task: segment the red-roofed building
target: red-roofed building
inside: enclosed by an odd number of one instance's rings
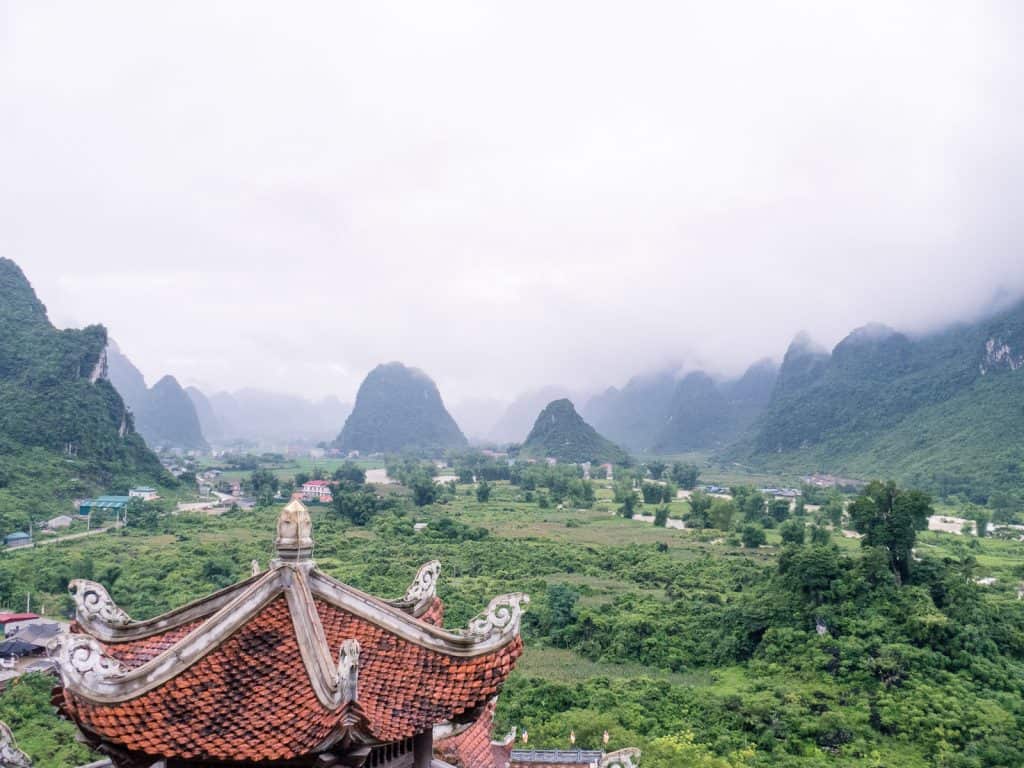
[[[441,566],[436,561],[424,564],[402,599],[382,600],[349,587],[318,570],[311,557],[313,543],[308,509],[294,500],[282,510],[277,527],[276,556],[265,573],[254,563],[253,576],[206,598],[150,620],[133,621],[97,583],[77,579],[70,584],[76,605],[76,624],[52,646],[62,680],[54,699],[62,713],[76,723],[88,743],[108,757],[116,768],[234,768],[251,767],[443,768],[449,764],[435,757],[435,743],[479,730],[488,740],[495,699],[522,651],[519,626],[525,594],[499,596],[461,631],[442,629],[443,605],[434,591]],[[505,768],[507,753],[479,763],[459,762],[463,768]]]
[[[0,615],[0,632],[6,634],[9,630],[8,625],[16,624],[20,622],[34,621],[40,618],[37,614],[28,612],[2,612]]]

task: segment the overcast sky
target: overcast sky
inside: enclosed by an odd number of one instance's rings
[[[731,375],[759,356],[780,357],[798,329],[831,346],[854,327],[875,319],[914,332],[969,315],[1024,290],[1021,226],[1024,101],[1020,4],[980,2],[578,2],[154,3],[0,2],[0,252],[21,264],[59,326],[103,322],[151,383],[164,372],[212,391],[247,386],[351,399],[363,375],[376,363],[397,359],[431,373],[448,402],[558,383],[577,389],[603,387],[670,362]]]

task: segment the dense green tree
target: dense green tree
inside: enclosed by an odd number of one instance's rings
[[[478,502],[485,503],[489,500],[491,494],[492,488],[491,484],[485,479],[483,479],[477,484],[475,493]]]
[[[333,473],[332,478],[336,481],[347,483],[351,485],[358,486],[365,484],[366,476],[365,470],[352,461],[346,461]]]
[[[774,520],[780,523],[789,518],[791,505],[789,499],[772,499],[768,506],[769,513]]]
[[[697,465],[675,461],[670,468],[670,477],[679,487],[687,490],[691,490],[695,487],[700,474]]]
[[[670,503],[675,495],[675,487],[669,483],[645,482],[641,486],[641,491],[644,502],[649,504]]]
[[[665,505],[661,505],[655,511],[653,524],[658,527],[666,527],[669,516],[669,508]]]
[[[730,489],[732,495],[739,508],[742,512],[745,520],[749,522],[761,522],[764,518],[767,501],[763,493],[750,486],[738,486]]]
[[[811,544],[819,546],[824,546],[830,544],[831,540],[831,533],[827,527],[816,525],[811,527]]]
[[[918,531],[926,528],[929,515],[933,514],[931,498],[921,491],[899,489],[894,482],[872,481],[849,506],[849,514],[857,531],[864,535],[861,541],[863,546],[881,548],[887,553],[889,564],[898,586],[906,582],[909,577],[911,568],[911,555]]]
[[[780,526],[779,531],[783,544],[790,544],[803,545],[805,540],[805,524],[800,520],[788,520]]]
[[[730,499],[718,498],[713,498],[708,513],[708,522],[710,526],[716,529],[725,531],[731,529],[734,521],[738,516],[738,509],[734,501]]]
[[[332,504],[334,510],[338,516],[358,526],[368,525],[371,519],[384,510],[390,508],[390,504],[378,496],[366,486],[351,486],[343,483],[335,492]]]
[[[685,517],[686,522],[693,528],[707,528],[710,524],[710,512],[712,504],[712,497],[701,491],[695,491],[690,495],[689,502],[689,510]]]
[[[426,473],[420,472],[413,476],[408,483],[408,486],[412,492],[415,505],[421,507],[432,504],[437,500],[439,492],[439,487],[432,477]]]
[[[646,468],[652,479],[656,480],[660,480],[669,466],[663,461],[657,460],[653,460],[646,463]]]
[[[619,508],[619,514],[626,518],[631,518],[634,516],[637,499],[635,493],[630,492],[622,497],[621,504]]]
[[[766,540],[766,535],[763,527],[755,524],[748,524],[743,527],[741,534],[741,538],[744,546],[750,548],[756,548],[765,544]]]

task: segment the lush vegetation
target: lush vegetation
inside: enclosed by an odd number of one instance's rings
[[[1000,766],[1024,763],[1024,606],[1015,598],[1024,544],[918,532],[924,496],[881,483],[866,490],[838,520],[868,533],[859,541],[831,534],[836,495],[811,513],[806,505],[778,505],[751,488],[737,486],[732,497],[643,502],[641,471],[617,471],[616,485],[583,480],[577,467],[516,464],[511,481],[481,478],[477,484],[439,485],[434,501],[417,507],[412,489],[366,487],[356,465],[338,466],[336,503],[314,508],[318,563],[327,572],[376,595],[399,595],[420,563],[438,556],[446,569],[440,587],[449,626],[460,626],[498,592],[523,589],[534,597],[523,628],[528,650],[500,700],[498,730],[524,726],[537,746],[565,746],[571,728],[582,746],[597,746],[606,728],[613,747],[642,746],[646,766]],[[0,556],[0,603],[16,605],[28,591],[51,612],[67,610],[66,583],[75,576],[99,579],[131,614],[149,617],[243,578],[251,558],[265,560],[277,510],[271,507],[219,517],[147,515],[123,532]],[[15,688],[0,698],[0,710],[42,766],[63,766],[67,734],[29,688]],[[611,514],[630,483],[635,509],[687,517],[705,504],[705,527],[676,531]],[[412,482],[431,471],[408,460],[394,464]],[[648,483],[672,470],[657,465],[645,472]],[[996,584],[979,585],[982,576],[996,577]],[[910,546],[916,557],[900,559]]]
[[[829,354],[799,338],[786,354],[777,389],[752,442],[753,456],[763,467],[817,469],[864,477],[884,473],[943,496],[960,495],[982,504],[993,491],[1018,491],[1024,483],[1024,447],[1018,437],[1024,427],[1024,372],[1018,368],[1024,359],[1024,304],[990,318],[914,340],[879,325],[855,330]],[[750,454],[746,446],[739,446],[732,454]]]
[[[55,330],[21,270],[12,261],[0,259],[0,410],[0,533],[24,527],[31,516],[67,512],[72,498],[140,481],[173,483],[132,426],[132,418],[110,382],[98,377],[107,340],[106,330],[98,325],[79,330]]]
[[[598,463],[628,464],[630,460],[627,452],[599,434],[579,416],[572,403],[567,398],[550,402],[538,416],[532,429],[520,450],[520,455],[537,459],[553,458],[564,463]]]
[[[336,441],[337,447],[344,451],[358,451],[365,454],[415,452],[427,455],[437,455],[447,449],[464,447],[468,442],[444,406],[436,384],[423,372],[395,362],[375,367],[365,378],[358,391],[355,405]]]

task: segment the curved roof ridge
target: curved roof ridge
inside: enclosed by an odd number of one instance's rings
[[[197,626],[160,653],[136,667],[129,667],[111,656],[101,644],[105,633],[92,634],[91,624],[104,631],[111,628],[104,622],[82,624],[85,634],[63,634],[51,641],[51,654],[59,660],[65,687],[96,702],[115,702],[134,697],[158,687],[193,665],[263,610],[275,597],[285,594],[305,665],[319,700],[331,702],[335,685],[332,675],[333,658],[316,613],[314,598],[319,598],[412,643],[439,654],[460,657],[479,657],[507,645],[518,636],[523,606],[529,602],[528,596],[518,592],[494,598],[485,610],[471,620],[467,629],[453,632],[422,621],[391,604],[329,578],[314,569],[283,563],[247,582],[248,586],[233,596]],[[107,609],[108,619],[131,621],[111,600]]]

